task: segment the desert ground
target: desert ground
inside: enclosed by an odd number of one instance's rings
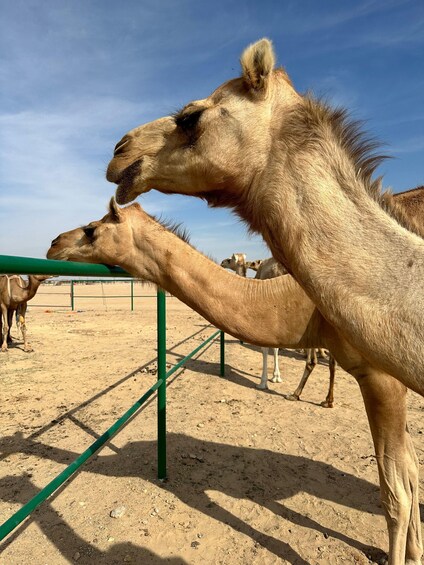
[[[157,481],[155,397],[73,477],[0,544],[1,565],[122,564],[317,564],[367,563],[381,560],[388,546],[385,522],[380,505],[376,461],[358,386],[350,376],[337,368],[334,409],[321,408],[328,386],[328,363],[322,360],[308,382],[301,402],[288,402],[283,395],[294,390],[303,371],[304,360],[296,351],[279,350],[283,383],[270,383],[269,391],[257,390],[263,360],[259,349],[226,336],[226,377],[219,377],[219,341],[208,346],[171,377],[168,386],[168,481]],[[0,408],[0,523],[4,522],[89,446],[156,381],[156,304],[154,288],[135,286],[137,295],[134,312],[129,310],[128,283],[76,285],[74,311],[70,311],[69,286],[42,286],[28,307],[27,322],[29,340],[35,351],[25,354],[20,338],[0,358],[1,397]],[[206,321],[173,297],[167,298],[167,361],[170,368],[215,331]],[[409,427],[421,465],[423,461],[423,400],[410,392]]]

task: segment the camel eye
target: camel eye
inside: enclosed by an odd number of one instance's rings
[[[203,111],[204,110],[198,110],[193,112],[185,114],[178,113],[175,117],[175,121],[176,125],[184,131],[189,131],[195,128]]]
[[[87,226],[83,228],[83,231],[86,237],[90,240],[92,240],[94,237],[95,228]]]

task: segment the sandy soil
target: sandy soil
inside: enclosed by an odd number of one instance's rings
[[[226,378],[219,377],[219,345],[215,342],[170,380],[168,391],[168,482],[159,482],[156,477],[156,405],[154,399],[63,488],[47,501],[0,545],[2,565],[101,564],[314,564],[369,563],[371,558],[378,561],[387,547],[386,527],[379,501],[376,462],[357,383],[338,368],[334,409],[319,407],[327,391],[328,367],[323,361],[310,379],[301,402],[287,402],[282,395],[295,389],[305,363],[297,353],[281,349],[282,384],[270,384],[269,393],[255,389],[261,372],[261,355],[258,349],[228,337],[226,348]],[[79,455],[154,383],[156,348],[156,299],[137,297],[133,313],[129,308],[129,298],[106,298],[106,294],[128,294],[126,284],[81,286],[76,287],[76,312],[69,311],[69,288],[43,286],[28,311],[27,326],[34,353],[24,353],[21,340],[0,357],[1,382],[0,423],[0,524],[9,517]],[[213,332],[213,327],[174,298],[167,300],[168,363],[172,366]],[[423,399],[410,393],[410,428],[421,464],[423,460],[422,423]],[[114,518],[109,513],[124,506],[123,516]],[[139,294],[155,293],[136,287]],[[82,293],[102,298],[82,298]]]

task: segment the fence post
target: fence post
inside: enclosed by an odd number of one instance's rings
[[[224,377],[225,375],[225,334],[221,329],[220,334],[220,376]]]
[[[130,280],[131,296],[131,311],[135,310],[134,309],[134,283],[133,279]]]
[[[71,282],[70,294],[71,302],[71,310],[74,311],[74,282],[72,279]]]
[[[163,383],[159,386],[157,396],[158,422],[157,420],[158,430],[158,480],[164,480],[167,478],[166,459],[166,384],[165,380],[166,376],[166,299],[164,290],[158,290],[157,295],[157,339],[158,347],[157,374],[158,380],[163,378]]]

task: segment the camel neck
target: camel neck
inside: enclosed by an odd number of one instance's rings
[[[319,155],[315,155],[312,166],[294,162],[296,173],[288,174],[278,186],[274,179],[281,178],[270,170],[263,195],[264,209],[273,207],[273,213],[262,213],[260,228],[276,259],[286,266],[329,322],[343,334],[348,335],[352,345],[365,353],[371,361],[384,365],[387,372],[395,376],[404,375],[404,356],[411,356],[411,343],[417,344],[412,353],[416,358],[416,367],[423,368],[423,350],[424,336],[421,335],[417,304],[424,301],[424,293],[420,282],[424,273],[424,242],[417,236],[403,228],[381,208],[380,204],[368,194],[363,185],[354,175],[343,184]],[[407,386],[415,388],[415,374],[409,374]],[[375,323],[374,312],[379,312],[380,324]],[[285,210],[290,210],[290,218],[286,215]]]
[[[130,272],[163,288],[199,313],[211,323],[228,333],[247,342],[263,346],[305,347],[302,342],[308,338],[305,329],[315,309],[302,290],[291,277],[284,277],[263,281],[236,276],[228,272],[168,231],[162,230],[156,236],[154,249],[145,246],[146,236],[140,232],[134,232],[135,248],[131,257],[123,267]],[[281,317],[281,308],[286,313]],[[304,318],[304,324],[297,322]]]
[[[28,278],[28,284],[25,290],[27,290],[26,291],[28,295],[28,300],[29,300],[34,297],[41,283],[38,279],[33,276],[29,275]]]

